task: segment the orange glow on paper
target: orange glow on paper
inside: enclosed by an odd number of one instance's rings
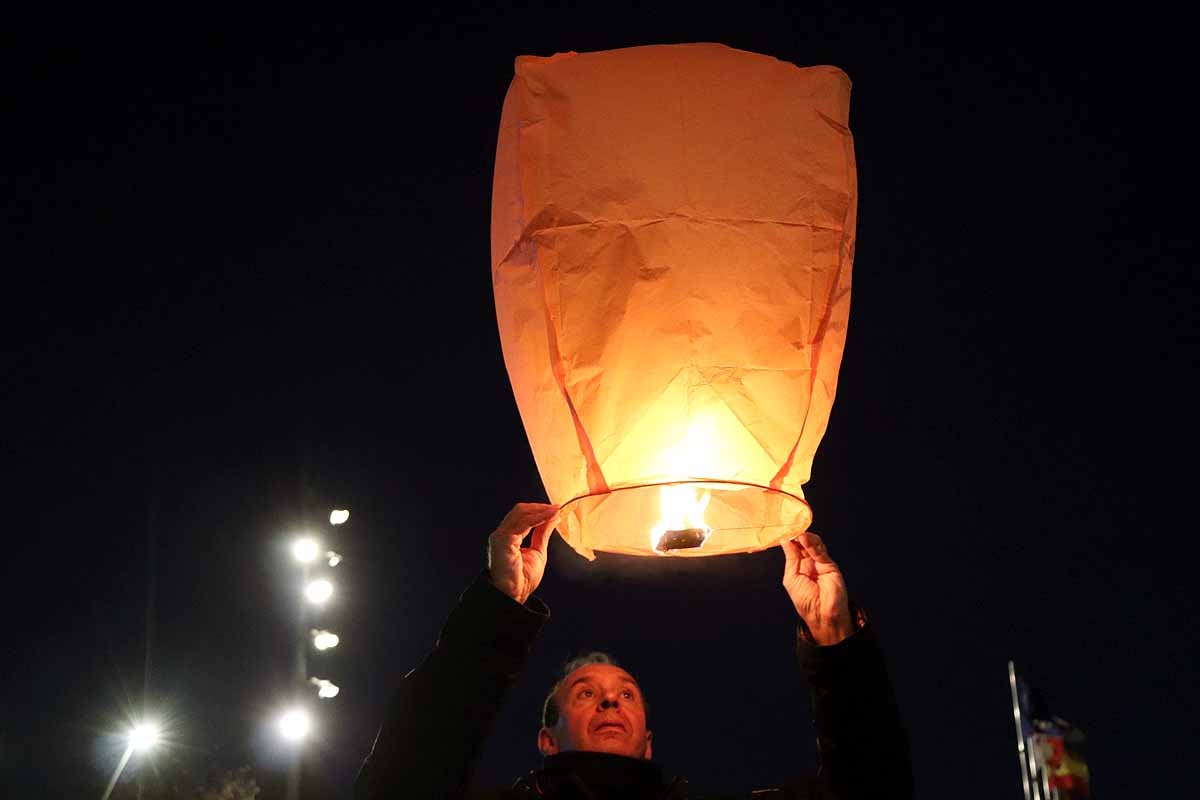
[[[850,82],[836,67],[804,67],[711,43],[518,58],[500,123],[493,191],[492,270],[501,343],[518,407],[551,501],[564,506],[558,531],[573,548],[590,559],[596,550],[654,556],[659,539],[682,531],[696,542],[667,552],[695,556],[762,550],[807,528],[812,518],[802,490],[830,415],[848,323],[855,227],[856,173],[848,117]]]

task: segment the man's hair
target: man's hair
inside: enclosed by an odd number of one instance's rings
[[[575,671],[585,666],[596,664],[604,664],[619,668],[623,668],[619,662],[609,654],[601,651],[595,651],[570,659],[563,665],[559,679],[552,686],[544,702],[542,716],[542,723],[544,727],[551,728],[556,725],[560,717],[560,711],[557,700],[557,693],[567,678]],[[649,705],[643,694],[642,702],[648,726],[649,722]]]

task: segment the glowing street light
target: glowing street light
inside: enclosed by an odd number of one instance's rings
[[[277,724],[280,735],[287,741],[297,743],[305,739],[311,731],[311,719],[307,712],[300,708],[293,708],[288,710],[279,717]]]
[[[329,600],[333,592],[333,586],[331,582],[325,579],[318,579],[310,582],[304,587],[304,593],[307,601],[315,605],[322,605]]]
[[[155,723],[143,723],[134,727],[130,732],[128,738],[128,746],[136,752],[144,752],[151,749],[159,743],[161,736],[161,729]]]
[[[320,554],[320,547],[317,541],[310,537],[302,537],[294,541],[292,545],[292,553],[294,558],[301,563],[310,563],[316,560]]]
[[[102,800],[108,800],[119,778],[134,752],[146,752],[158,745],[161,739],[161,731],[157,724],[150,722],[144,722],[136,725],[127,732],[126,737],[127,744],[119,762],[102,796]]]
[[[317,650],[322,651],[336,647],[340,640],[337,635],[329,631],[313,629],[310,632],[312,636],[314,646]]]
[[[343,560],[343,556],[334,551],[330,550],[325,555],[328,561],[328,565],[331,567],[335,567]]]
[[[318,687],[318,696],[322,699],[330,699],[336,697],[340,691],[340,688],[329,680],[313,677],[309,682]]]
[[[340,525],[345,523],[348,519],[350,514],[349,510],[343,509],[335,509],[330,513],[329,522],[333,525]]]

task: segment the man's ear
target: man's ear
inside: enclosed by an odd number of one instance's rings
[[[652,740],[653,736],[652,732],[648,730],[646,734],[646,745],[644,757],[645,760],[650,760],[652,757]]]
[[[547,756],[557,754],[559,750],[558,744],[551,730],[546,727],[542,727],[539,732],[538,737],[538,748],[543,756]]]

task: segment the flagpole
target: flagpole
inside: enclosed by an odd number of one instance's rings
[[[1025,800],[1035,800],[1031,790],[1029,770],[1026,758],[1026,750],[1021,720],[1021,716],[1014,662],[1009,659],[1008,666],[1008,671],[1014,721],[1016,729],[1017,741],[1017,752]]]

